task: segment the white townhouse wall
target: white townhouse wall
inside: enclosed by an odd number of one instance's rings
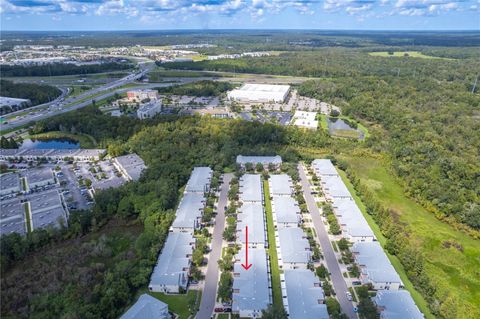
[[[269,181],[270,195],[273,196],[285,196],[289,197],[293,194],[294,188],[293,183],[289,175],[285,174],[272,174],[274,175],[270,175]]]
[[[266,233],[266,222],[264,213],[263,206],[260,202],[254,202],[252,203],[245,203],[238,209],[236,230],[237,232],[237,241],[241,242],[242,245],[245,245],[246,237],[246,226],[248,226],[248,246],[251,248],[263,248],[267,246]]]
[[[386,290],[382,290],[377,292],[376,296],[373,300],[379,310],[381,319],[423,319],[424,315],[422,314],[412,298],[409,292],[405,290],[392,291]]]
[[[399,276],[386,255],[382,248],[378,242],[357,242],[359,243],[354,243],[351,249],[355,260],[359,267],[361,272],[360,279],[363,284],[371,284],[375,290],[397,290],[404,285],[403,284]]]
[[[332,206],[342,231],[342,236],[352,242],[370,242],[376,240],[374,234],[360,210],[352,198],[334,198],[332,202]]]
[[[210,185],[213,174],[212,168],[207,167],[194,167],[190,177],[185,187],[185,192],[194,193],[199,193],[201,194],[208,193],[210,189]]]
[[[263,187],[260,174],[245,174],[240,177],[239,183],[239,198],[242,203],[256,202],[263,203]]]
[[[325,296],[318,277],[311,271],[307,269],[297,269],[293,270],[285,270],[283,274],[280,275],[281,279],[282,294],[284,306],[289,319],[305,319],[309,318],[322,319],[329,319],[326,304],[324,304]]]
[[[276,168],[280,167],[282,163],[282,159],[280,155],[272,156],[250,156],[238,155],[236,159],[236,163],[242,167],[243,169],[247,163],[250,163],[254,165],[261,164],[263,165],[266,170],[269,166],[272,165]]]
[[[280,269],[306,269],[311,259],[311,254],[310,245],[305,234],[301,228],[281,228],[277,230],[278,237],[276,240],[277,250],[278,254],[277,255]]]
[[[171,230],[177,232],[188,232],[193,234],[194,231],[200,227],[201,218],[205,205],[205,198],[203,194],[193,193],[185,193],[176,211],[176,217],[173,223],[172,222]]]
[[[243,102],[255,102],[259,103],[276,102],[280,102],[280,103],[285,101],[290,91],[290,85],[281,85],[259,84],[251,84],[247,83],[238,89],[235,89],[227,93],[227,99],[232,101]]]
[[[280,196],[274,196],[272,200],[272,208],[274,221],[277,228],[291,227],[298,227],[301,222],[301,214],[299,206],[297,202],[294,198],[290,197]]]
[[[154,292],[173,293],[180,293],[182,289],[185,290],[188,285],[188,278],[191,261],[191,257],[195,246],[195,240],[191,233],[175,232],[170,232],[165,243],[161,253],[158,258],[157,263],[153,271],[149,285],[149,290]]]

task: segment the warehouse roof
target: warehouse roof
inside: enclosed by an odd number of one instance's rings
[[[263,204],[255,202],[253,203],[246,203],[241,206],[237,215],[237,231],[240,232],[239,236],[239,240],[245,245],[245,227],[248,226],[248,242],[250,243],[261,244],[265,245],[265,219],[263,209]]]
[[[20,191],[20,182],[19,175],[16,173],[7,173],[5,174],[1,174],[0,177],[0,189],[3,190],[7,190],[14,189]]]
[[[120,156],[115,158],[115,160],[123,169],[129,176],[132,180],[137,180],[139,179],[142,172],[146,167],[144,161],[136,154],[127,154],[129,155]]]
[[[320,285],[320,282],[312,271],[305,269],[297,269],[293,270],[285,270],[284,274],[287,299],[288,311],[290,319],[302,319],[306,318],[327,319],[329,318],[326,305],[321,303],[324,299],[324,292]]]
[[[300,219],[300,210],[296,201],[296,200],[291,197],[282,197],[274,196],[273,199],[273,208],[276,216],[276,220],[278,224],[289,223],[299,223]]]
[[[272,196],[279,195],[291,195],[293,191],[293,184],[291,179],[289,175],[285,174],[280,174],[276,175],[270,175],[270,180],[269,178],[270,186],[270,193]]]
[[[335,168],[330,159],[317,159],[312,162],[312,165],[317,175],[321,176],[330,175],[336,176],[339,174],[338,173]]]
[[[189,268],[190,264],[190,256],[193,251],[193,246],[195,241],[193,237],[190,233],[174,232],[170,232],[154,269],[151,278],[150,285],[180,285],[181,281],[187,280],[186,279],[187,274],[185,269]]]
[[[234,274],[232,310],[237,312],[241,310],[262,310],[267,308],[270,302],[269,275],[268,276],[267,256],[264,249],[256,248],[254,249],[249,249],[249,262],[253,265],[246,271],[241,265],[241,264],[245,255],[244,249],[241,250],[237,256],[237,260],[242,260],[242,261],[237,261],[234,265]]]
[[[30,184],[54,181],[54,178],[52,169],[47,167],[39,167],[41,168],[37,168],[26,171],[25,174],[27,181],[30,187]]]
[[[235,89],[227,93],[227,98],[237,100],[260,101],[271,101],[282,102],[286,97],[290,89],[290,85],[281,85],[259,84],[245,84],[238,89]]]
[[[322,176],[321,179],[322,184],[322,188],[329,194],[333,197],[351,197],[351,195],[349,191],[339,176]]]
[[[263,197],[262,192],[262,185],[260,175],[256,174],[245,174],[240,178],[239,185],[239,196],[241,201],[245,202],[249,201],[253,201],[262,202]]]
[[[65,225],[66,223],[66,215],[64,207],[63,207],[60,195],[57,190],[50,190],[52,191],[43,192],[35,194],[29,197],[30,210],[32,219],[32,228],[36,229],[39,228],[43,228],[51,225],[57,228],[62,220]]]
[[[142,294],[134,305],[131,306],[119,319],[164,319],[169,318],[168,313],[168,305],[161,301],[147,294]]]
[[[371,229],[363,215],[353,199],[349,198],[333,198],[333,207],[341,225],[345,227],[350,235],[354,237],[374,237],[373,231]]]
[[[273,156],[248,156],[238,155],[236,161],[237,164],[241,164],[243,165],[247,163],[257,164],[258,163],[265,165],[272,164],[278,165],[282,163],[282,159],[279,155]]]
[[[386,319],[401,319],[405,318],[414,319],[423,319],[424,317],[413,300],[409,292],[405,290],[392,291],[386,290],[382,290],[377,292],[374,301],[379,308],[380,308],[381,318]]]
[[[185,193],[177,209],[176,213],[176,217],[172,225],[173,228],[195,228],[195,224],[197,220],[201,217],[205,199],[203,194],[191,193]]]
[[[318,127],[318,121],[316,120],[317,112],[297,111],[299,110],[295,111],[295,112],[292,120],[294,125],[301,127],[303,127],[315,129]]]
[[[284,263],[308,263],[311,255],[309,242],[305,237],[304,231],[300,228],[278,228],[279,246],[279,255],[281,255],[281,258]]]
[[[208,167],[195,167],[193,170],[185,188],[185,192],[201,192],[203,193],[207,191],[209,187],[212,176],[213,170]]]
[[[352,245],[352,252],[354,253],[356,261],[360,266],[363,273],[368,276],[369,280],[373,282],[382,282],[401,283],[401,279],[393,267],[382,248],[378,242],[359,242]]]

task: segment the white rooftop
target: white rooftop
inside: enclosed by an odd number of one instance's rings
[[[239,197],[242,202],[262,202],[263,198],[262,191],[262,185],[261,178],[259,174],[244,174],[239,181]]]
[[[273,174],[275,175],[270,175],[269,181],[270,185],[270,193],[272,196],[279,195],[291,195],[293,192],[293,184],[291,179],[289,175],[285,174],[277,174],[279,175]]]
[[[300,210],[298,204],[294,198],[290,197],[284,197],[274,196],[272,201],[278,227],[281,227],[281,224],[286,224],[284,223],[290,224],[295,223],[293,224],[298,224],[300,220]]]
[[[195,167],[193,170],[185,188],[185,192],[199,192],[204,193],[208,191],[213,172],[209,167]]]
[[[378,291],[374,299],[375,304],[380,308],[381,308],[380,315],[382,319],[423,319],[424,317],[418,308],[408,291],[404,290],[393,291],[389,290],[382,290]]]
[[[131,306],[119,319],[165,319],[169,318],[168,311],[168,305],[161,301],[147,294],[142,294],[139,298],[136,303]]]
[[[265,219],[263,209],[263,205],[257,201],[253,203],[244,203],[239,209],[237,216],[237,232],[239,232],[239,236],[238,240],[240,240],[242,244],[245,244],[245,234],[246,226],[248,226],[248,240],[249,244],[260,244],[265,245]]]
[[[137,154],[133,153],[134,154],[130,154],[117,157],[115,159],[119,164],[128,174],[132,179],[133,180],[137,180],[139,179],[141,174],[146,167],[144,162],[141,157],[140,158]]]
[[[333,176],[325,175],[327,176],[322,176],[321,179],[322,189],[328,194],[332,197],[343,198],[351,198],[351,195],[348,189],[345,185],[343,181],[340,176]]]
[[[304,127],[308,128],[315,129],[318,127],[318,122],[316,119],[317,113],[315,112],[299,111],[295,111],[292,121],[295,126]]]
[[[367,222],[362,213],[352,198],[333,198],[333,204],[334,212],[338,219],[340,224],[347,229],[349,235],[355,237],[374,237],[373,232]]]
[[[203,194],[193,193],[185,193],[177,209],[176,213],[176,217],[172,225],[173,228],[196,228],[196,221],[201,217],[203,209],[205,205],[205,199]]]
[[[290,87],[289,85],[281,85],[259,84],[245,84],[238,89],[235,89],[227,93],[228,99],[235,100],[244,100],[254,102],[266,102],[268,101],[283,102],[289,93]]]
[[[282,228],[278,229],[279,245],[279,255],[281,255],[281,258],[284,263],[308,263],[310,260],[311,252],[309,243],[302,229],[294,227],[295,228]]]
[[[314,167],[315,172],[319,177],[327,175],[337,176],[339,174],[338,173],[335,168],[330,159],[317,159],[312,162],[313,169]]]
[[[247,163],[251,163],[254,165],[259,163],[263,165],[273,164],[278,165],[282,163],[282,159],[279,155],[273,156],[248,156],[238,155],[236,159],[236,163],[239,164],[244,165]]]

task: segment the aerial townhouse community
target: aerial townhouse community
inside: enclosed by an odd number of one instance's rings
[[[317,159],[312,162],[312,167],[315,174],[320,180],[321,188],[326,200],[332,205],[334,213],[337,218],[342,231],[341,236],[349,240],[352,244],[351,249],[354,259],[360,270],[360,282],[376,291],[376,295],[373,300],[380,312],[380,317],[389,319],[402,318],[420,319],[424,316],[419,310],[408,291],[404,290],[402,281],[379,243],[376,239],[371,229],[336,169],[329,159]]]
[[[207,167],[195,167],[187,184],[181,201],[176,212],[176,217],[172,225],[164,246],[160,254],[156,265],[153,271],[149,285],[149,290],[153,292],[161,292],[169,294],[181,293],[187,290],[188,286],[188,279],[192,254],[195,247],[195,243],[194,230],[201,228],[200,219],[202,215],[206,200],[206,195],[209,191],[213,171]]]

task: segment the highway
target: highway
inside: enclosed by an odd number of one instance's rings
[[[307,206],[307,207],[311,214],[313,223],[316,231],[331,278],[336,295],[343,313],[345,313],[351,319],[357,318],[356,314],[353,310],[353,306],[352,302],[348,300],[346,294],[348,290],[342,273],[339,266],[326,229],[321,219],[320,211],[311,192],[311,188],[303,166],[302,164],[298,164],[299,175]]]
[[[212,237],[212,248],[208,263],[204,287],[202,294],[202,299],[200,304],[200,308],[196,316],[197,319],[210,319],[212,315],[216,301],[217,285],[219,278],[219,270],[218,261],[220,258],[222,250],[223,233],[225,222],[225,206],[227,206],[229,184],[234,174],[228,173],[223,176],[223,182],[221,187],[216,218],[215,219],[215,224]]]

